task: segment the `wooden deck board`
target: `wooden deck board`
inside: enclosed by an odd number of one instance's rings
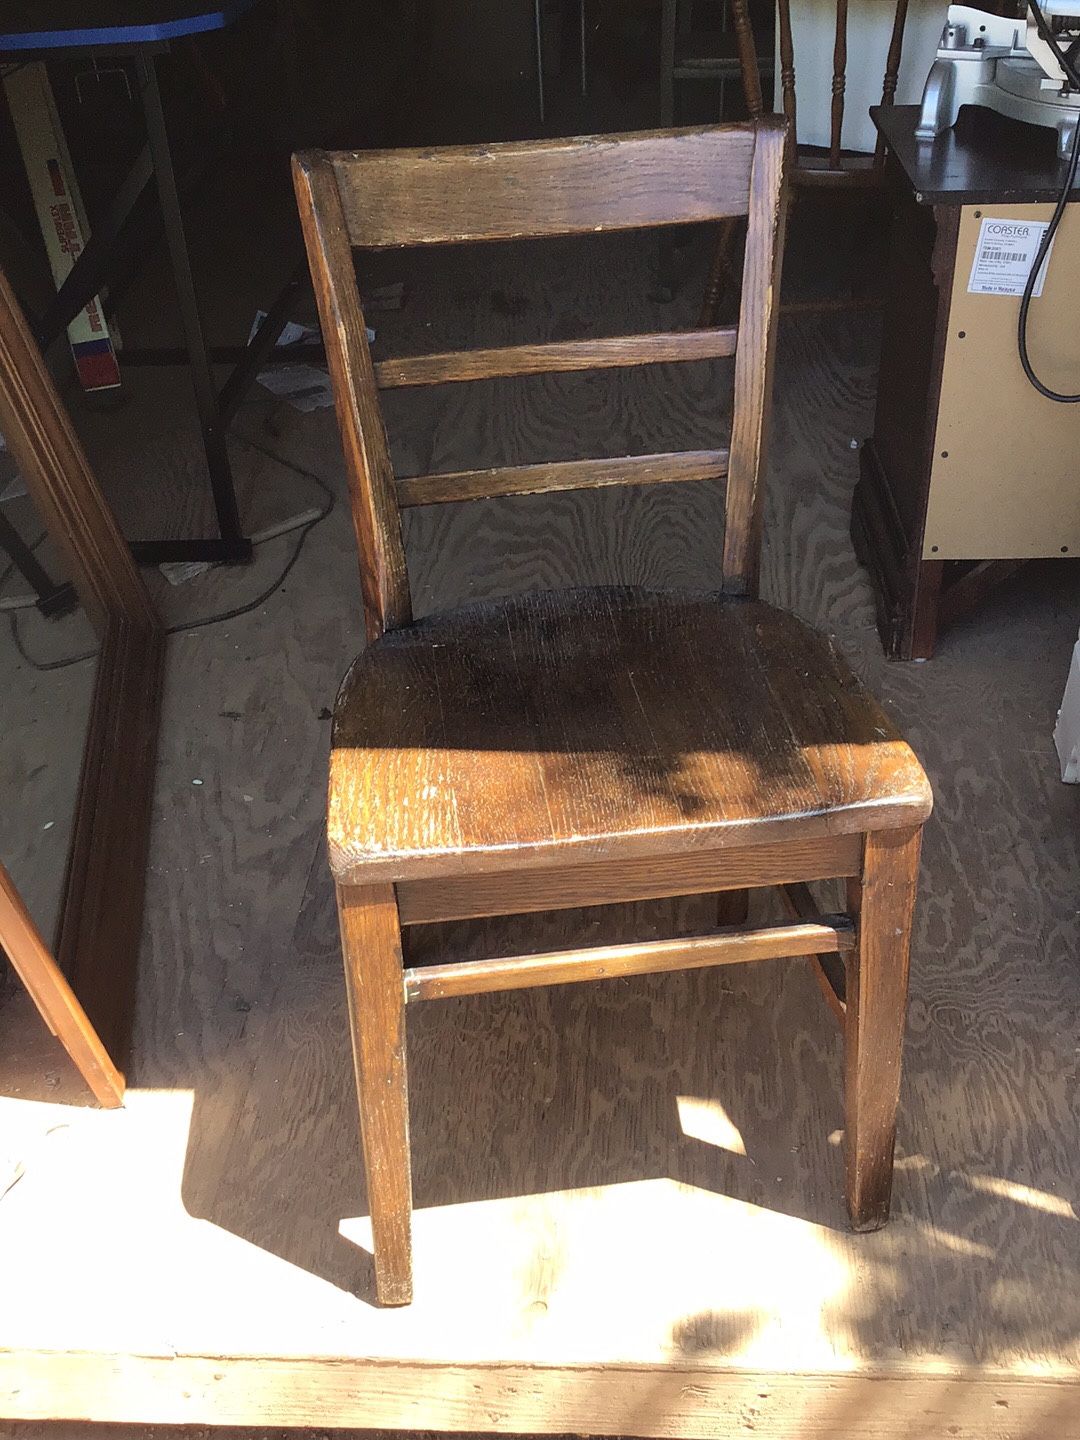
[[[1072,572],[1041,570],[950,633],[929,665],[887,666],[878,651],[869,590],[851,555],[846,518],[857,467],[847,440],[867,431],[874,346],[859,316],[784,324],[764,594],[830,630],[918,747],[938,795],[924,850],[893,1224],[876,1235],[851,1236],[842,1214],[840,1040],[807,968],[797,962],[448,1001],[409,1014],[416,1202],[416,1304],[391,1314],[373,1307],[344,1003],[321,833],[328,703],[360,632],[352,542],[342,510],[316,530],[286,589],[252,617],[174,641],[167,689],[132,1094],[114,1115],[54,1103],[69,1093],[60,1060],[20,1050],[11,1006],[0,1022],[0,1150],[23,1174],[0,1199],[6,1303],[0,1307],[0,1416],[156,1423],[863,1440],[1060,1440],[1080,1434],[1080,1153],[1077,1098],[1078,794],[1058,781],[1049,733],[1076,626]],[[442,507],[408,517],[418,607],[568,581],[709,584],[718,552],[722,498],[708,484],[647,492],[593,492]],[[630,371],[391,395],[395,446],[418,470],[563,457],[607,439],[613,451],[723,442],[709,365],[653,377]],[[532,268],[528,285],[489,251],[482,275],[457,270],[442,290],[417,269],[406,312],[381,324],[387,352],[577,334],[597,317],[578,294],[595,281],[605,321],[625,324],[624,296],[642,294],[651,252],[622,241],[599,258]],[[489,953],[707,924],[712,901],[701,897],[616,910],[425,927],[411,935],[412,958]],[[332,417],[279,415],[272,447],[340,483]]]

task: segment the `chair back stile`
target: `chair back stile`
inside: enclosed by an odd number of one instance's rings
[[[761,485],[783,235],[785,122],[771,117],[749,124],[477,147],[336,153],[304,152],[294,158],[294,180],[341,427],[357,541],[368,638],[410,623],[411,608],[400,516],[402,506],[628,483],[727,479],[723,588],[730,593],[756,595],[761,523]],[[351,250],[562,236],[744,217],[749,221],[739,326],[694,329],[371,360]],[[507,376],[729,357],[736,357],[730,448],[534,464],[401,478],[395,477],[378,397],[378,389]]]
[[[348,229],[334,171],[326,156],[294,156],[293,167],[295,188],[324,339],[344,453],[358,553],[365,620],[369,641],[410,622],[411,602],[394,473],[384,424],[377,398],[373,366],[353,263]]]

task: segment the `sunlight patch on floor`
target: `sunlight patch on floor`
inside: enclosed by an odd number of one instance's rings
[[[679,1095],[675,1097],[679,1122],[684,1135],[740,1156],[746,1156],[745,1144],[741,1133],[718,1100]]]

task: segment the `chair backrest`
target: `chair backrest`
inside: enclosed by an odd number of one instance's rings
[[[828,157],[828,170],[820,173],[822,179],[829,177],[837,181],[851,173],[844,168],[841,140],[844,115],[847,69],[848,0],[836,0]],[[747,0],[728,0],[739,51],[744,96],[751,119],[760,117],[765,110]],[[789,142],[793,149],[798,146],[795,61],[790,0],[777,0],[780,73],[783,112],[789,124]],[[894,0],[893,24],[884,69],[881,105],[892,105],[895,96],[901,62],[909,0]],[[883,142],[878,140],[874,157],[874,170],[881,168],[884,154]]]
[[[756,593],[760,547],[762,469],[783,240],[785,124],[773,118],[750,124],[483,146],[337,153],[307,152],[294,156],[293,173],[341,429],[358,545],[367,630],[370,638],[410,622],[411,608],[399,510],[403,506],[629,483],[727,478],[723,584],[732,593]],[[352,247],[374,249],[594,233],[749,216],[739,325],[522,345],[371,361],[353,262]],[[732,431],[728,449],[562,462],[396,479],[378,400],[378,389],[505,376],[705,359],[735,355]]]

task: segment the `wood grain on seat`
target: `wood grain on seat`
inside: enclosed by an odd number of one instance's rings
[[[930,789],[913,753],[825,639],[795,618],[757,601],[621,588],[599,588],[511,597],[433,616],[385,635],[356,660],[343,686],[335,711],[328,838],[337,880],[352,884],[410,879],[447,871],[486,870],[784,839],[787,835],[840,834],[922,823],[931,809]]]
[[[784,124],[767,120],[742,126],[427,151],[297,155],[293,173],[335,393],[359,552],[368,648],[347,677],[335,713],[328,828],[346,967],[378,1298],[389,1305],[412,1299],[408,1118],[404,1009],[407,1002],[490,990],[826,953],[845,961],[843,1027],[850,1043],[846,1093],[849,1209],[856,1228],[877,1227],[888,1216],[910,928],[921,832],[932,798],[917,760],[821,635],[758,601],[765,449],[784,226]],[[395,475],[378,396],[378,383],[412,384],[583,367],[588,341],[535,344],[373,362],[350,249],[585,232],[746,215],[748,223],[738,329],[595,341],[597,365],[735,350],[731,436],[727,450],[535,463],[404,478]],[[675,479],[724,482],[725,524],[713,595],[599,588],[490,601],[413,622],[401,506]],[[699,892],[705,884],[723,894],[715,927],[689,944],[652,941],[402,969],[401,924]],[[811,916],[779,927],[746,925],[747,887],[847,878],[850,917]]]

